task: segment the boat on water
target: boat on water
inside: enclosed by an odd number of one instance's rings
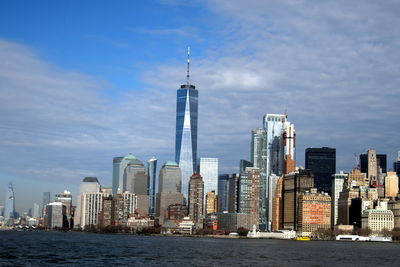
[[[306,236],[299,236],[295,239],[298,241],[309,241],[312,239],[310,237]]]

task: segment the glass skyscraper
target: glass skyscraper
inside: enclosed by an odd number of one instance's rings
[[[50,200],[51,196],[51,193],[49,192],[43,192],[43,197],[42,210],[42,214],[41,212],[42,217],[45,217],[46,210],[46,206],[50,203],[51,199]]]
[[[187,83],[181,86],[177,91],[176,122],[175,154],[175,161],[178,163],[182,173],[182,193],[188,201],[188,190],[189,180],[196,168],[197,152],[197,140],[198,118],[198,92],[195,88],[195,86],[190,84],[189,73],[189,56],[188,59],[188,64]]]
[[[156,173],[157,163],[157,159],[153,157],[148,162],[147,169],[148,181],[148,185],[149,205],[149,214],[154,216],[155,212],[155,196],[156,192],[155,188],[156,184]]]
[[[10,181],[6,194],[5,207],[4,214],[4,218],[6,223],[9,224],[8,221],[10,221],[10,222],[14,219],[15,211],[15,205],[14,192],[13,187],[11,182]]]

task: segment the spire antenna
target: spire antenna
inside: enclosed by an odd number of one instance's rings
[[[186,79],[187,77],[187,88],[191,87],[190,86],[190,48],[188,45],[187,56],[187,74]]]

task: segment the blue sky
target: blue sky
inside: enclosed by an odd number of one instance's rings
[[[220,173],[236,172],[239,158],[249,159],[251,129],[262,126],[262,116],[267,113],[280,113],[287,109],[289,120],[296,125],[298,165],[304,165],[304,148],[328,146],[337,148],[337,170],[350,170],[355,164],[354,153],[362,153],[371,147],[388,154],[388,167],[391,168],[397,152],[399,135],[398,96],[400,92],[400,53],[398,49],[400,42],[399,16],[400,6],[397,1],[240,1],[168,1],[4,1],[0,3],[0,162],[0,198],[2,204],[8,181],[13,181],[16,193],[17,209],[23,211],[32,206],[33,201],[41,203],[41,193],[48,190],[53,194],[67,189],[76,194],[80,181],[87,175],[97,176],[104,186],[111,186],[112,158],[131,152],[144,162],[155,155],[161,164],[174,158],[175,104],[176,90],[185,79],[186,47],[190,44],[192,53],[192,80],[199,90],[199,156],[220,158]]]

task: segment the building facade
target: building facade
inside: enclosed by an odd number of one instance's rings
[[[218,211],[221,212],[228,211],[229,195],[229,175],[227,174],[223,174],[218,176]]]
[[[389,171],[386,176],[385,179],[385,197],[390,198],[396,198],[399,191],[399,179],[396,173],[397,172],[393,172]]]
[[[323,229],[327,230],[331,228],[331,198],[327,193],[321,194],[316,192],[318,191],[314,188],[309,192],[305,192],[299,196],[299,207],[298,232],[300,232],[304,235],[310,236],[313,233],[319,229]]]
[[[374,233],[381,232],[379,231],[385,230],[392,231],[394,227],[394,216],[392,211],[391,210],[383,209],[368,209],[363,212],[362,219],[362,228],[368,228]]]
[[[126,179],[124,179],[124,177],[125,169],[130,162],[133,161],[137,160],[137,158],[131,154],[129,154],[124,157],[114,157],[113,162],[113,175],[112,192],[114,196],[118,193],[122,193],[128,190],[126,186]]]
[[[73,227],[73,213],[72,200],[72,196],[70,191],[64,190],[64,192],[59,194],[56,194],[55,197],[55,202],[61,202],[65,207],[65,213],[67,221],[67,225],[64,227],[71,228]]]
[[[305,168],[309,170],[314,174],[314,183],[316,188],[320,191],[327,192],[331,195],[332,181],[332,175],[336,173],[336,148],[323,147],[321,148],[307,148],[305,154]]]
[[[43,200],[42,207],[41,216],[44,217],[45,217],[46,207],[51,201],[50,200],[50,196],[51,198],[50,192],[43,192]]]
[[[331,214],[332,221],[331,223],[333,227],[337,224],[338,216],[338,202],[340,194],[343,190],[345,186],[345,182],[347,181],[348,175],[342,171],[339,171],[341,172],[332,175],[332,187],[331,200],[332,202],[331,207],[332,209]]]
[[[215,191],[211,191],[206,193],[206,199],[205,204],[206,202],[205,209],[205,213],[206,215],[209,214],[217,213],[218,211],[218,197],[215,193]]]
[[[52,202],[54,203],[49,203],[47,206],[47,228],[51,229],[68,227],[68,224],[66,214],[66,207],[60,202]]]
[[[259,217],[260,211],[259,213],[260,187],[260,172],[258,168],[248,167],[244,173],[240,174],[239,181],[238,186],[239,184],[238,193],[238,213],[247,213],[251,215],[252,219],[252,224],[256,225],[257,228],[259,228]]]
[[[189,208],[189,216],[193,221],[196,225],[196,229],[198,227],[202,228],[202,222],[204,211],[203,213],[204,205],[204,185],[203,180],[200,174],[199,173],[195,173],[190,177],[189,186],[189,200],[188,204]]]

